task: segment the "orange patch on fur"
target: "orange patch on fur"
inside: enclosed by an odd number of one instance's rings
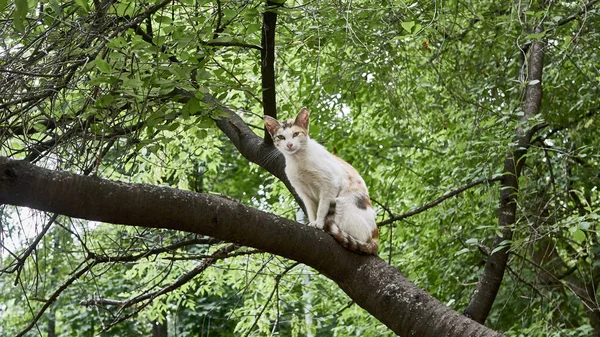
[[[367,206],[367,207],[371,207],[372,209],[372,204],[369,197],[367,196],[366,195],[365,201],[364,201]]]
[[[376,228],[372,231],[371,236],[372,239],[377,239],[378,237],[378,228]]]

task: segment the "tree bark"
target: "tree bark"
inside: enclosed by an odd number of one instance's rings
[[[360,255],[345,249],[326,233],[281,217],[254,209],[233,200],[163,187],[115,182],[95,177],[88,177],[40,168],[23,161],[16,161],[0,156],[0,204],[23,206],[89,220],[118,224],[187,231],[259,249],[303,263],[314,268],[337,283],[352,299],[400,336],[503,336],[450,309],[404,278],[398,270],[377,257]]]
[[[162,322],[156,321],[152,322],[152,337],[168,337],[168,324],[166,319]]]
[[[216,126],[229,138],[240,154],[250,161],[257,164],[269,172],[283,182],[301,208],[305,210],[303,202],[289,181],[285,173],[285,167],[286,165],[284,156],[276,149],[272,143],[268,143],[254,133],[247,125],[242,118],[237,115],[234,111],[223,105],[217,100],[209,94],[205,94],[203,101],[207,104],[226,113],[230,117],[215,119]],[[187,94],[193,95],[191,92]]]
[[[463,313],[467,316],[482,324],[485,323],[500,288],[508,260],[508,252],[512,238],[512,228],[516,221],[516,205],[519,186],[518,180],[525,162],[525,155],[530,144],[533,134],[542,128],[546,127],[548,123],[542,123],[535,126],[526,132],[520,128],[516,131],[518,135],[516,147],[507,156],[504,162],[503,171],[500,187],[500,201],[498,215],[498,224],[500,235],[496,235],[492,246],[495,251],[488,257],[482,274],[469,304]],[[542,98],[542,92],[543,48],[544,44],[540,41],[534,41],[529,51],[529,59],[527,83],[523,105],[524,114],[522,120],[525,122],[538,113]]]
[[[265,11],[263,15],[263,21],[261,39],[261,82],[264,114],[277,119],[276,110],[275,72],[274,68],[275,58],[275,31],[277,19],[277,13],[273,10],[279,5],[277,5],[271,1],[267,1]]]
[[[271,1],[267,1],[265,11],[263,15],[263,21],[261,39],[261,75],[262,97],[264,114],[277,119],[276,108],[275,73],[274,67],[275,59],[275,32],[277,17],[277,13],[273,10],[278,6]],[[265,130],[264,140],[268,144],[272,144],[272,140],[268,132]]]

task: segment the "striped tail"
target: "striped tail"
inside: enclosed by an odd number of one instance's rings
[[[377,255],[378,249],[378,230],[376,227],[371,234],[371,238],[366,242],[359,241],[345,232],[341,231],[337,224],[335,223],[336,207],[336,201],[331,201],[328,212],[324,220],[324,231],[333,236],[336,241],[346,248],[353,251],[366,254]]]

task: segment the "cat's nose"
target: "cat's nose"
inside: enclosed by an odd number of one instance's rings
[[[290,141],[289,143],[287,143],[288,150],[289,149],[291,149],[293,145]]]

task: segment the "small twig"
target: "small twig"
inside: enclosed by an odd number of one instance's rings
[[[384,226],[392,223],[415,215],[423,212],[437,205],[446,200],[463,192],[468,189],[481,184],[486,183],[498,181],[502,179],[502,175],[497,177],[487,178],[480,179],[463,186],[447,193],[437,199],[418,208],[406,213],[398,215],[387,220],[378,223],[378,226]]]
[[[391,261],[393,253],[393,226],[390,226],[389,235],[389,247],[388,264],[392,265],[391,264]],[[388,214],[390,218],[394,218],[395,216],[389,207],[372,198],[370,199],[377,204],[385,210]]]
[[[139,306],[132,312],[115,320],[103,328],[104,332],[123,321],[130,318],[138,313],[151,303],[153,300],[162,295],[175,290],[191,280],[196,276],[201,273],[209,267],[216,261],[221,258],[225,257],[240,246],[233,244],[231,244],[218,250],[210,257],[202,261],[191,270],[181,276],[173,283],[156,291],[137,296],[127,301],[119,301],[104,299],[85,301],[80,302],[80,304],[88,306],[93,305],[114,305],[119,306],[123,309],[143,301],[148,300]]]
[[[20,274],[24,266],[26,260],[36,248],[38,244],[45,235],[58,216],[58,214],[56,213],[51,216],[51,217],[47,223],[42,229],[42,230],[34,240],[25,251],[22,256],[17,259],[17,264],[13,270],[18,272],[17,273],[14,284],[16,286],[18,283],[20,276]]]
[[[251,49],[262,50],[262,47],[257,45],[238,41],[199,41],[199,43],[208,46],[223,46],[242,47]]]
[[[90,270],[97,262],[91,262],[86,266],[82,269],[76,273],[58,288],[47,300],[34,318],[27,327],[15,336],[19,337],[23,336],[37,324],[37,322],[48,308],[58,297],[61,293],[65,290],[74,282]]]
[[[64,77],[66,73],[54,74],[34,73],[21,71],[13,70],[2,68],[0,68],[0,73],[9,73],[21,75],[39,77]]]
[[[591,7],[595,5],[598,0],[592,0],[583,5],[583,9],[559,21],[554,25],[547,30],[553,30],[570,22],[574,20],[579,16],[588,12],[591,8]]]
[[[90,257],[94,259],[98,263],[102,263],[127,262],[131,262],[139,260],[148,257],[152,255],[156,255],[162,253],[173,251],[179,248],[191,245],[200,244],[213,244],[219,242],[218,240],[211,238],[195,238],[188,240],[181,241],[170,245],[149,250],[137,255],[127,255],[115,256],[99,255],[92,252],[89,253]],[[215,254],[204,257],[210,258],[214,258]]]
[[[295,267],[301,263],[296,262],[288,267],[283,271],[275,277],[275,284],[272,291],[269,296],[264,305],[259,313],[256,317],[252,325],[249,329],[247,333],[246,332],[245,337],[248,337],[254,328],[257,324],[267,307],[273,296],[279,287],[279,284],[282,277],[288,272]]]
[[[229,75],[238,83],[244,92],[246,92],[252,96],[257,102],[261,104],[261,106],[263,105],[263,101],[257,97],[254,93],[247,89],[243,89],[244,88],[244,84],[230,71],[225,67],[219,63],[216,59],[212,58],[213,62],[215,62],[215,64],[222,69]]]

